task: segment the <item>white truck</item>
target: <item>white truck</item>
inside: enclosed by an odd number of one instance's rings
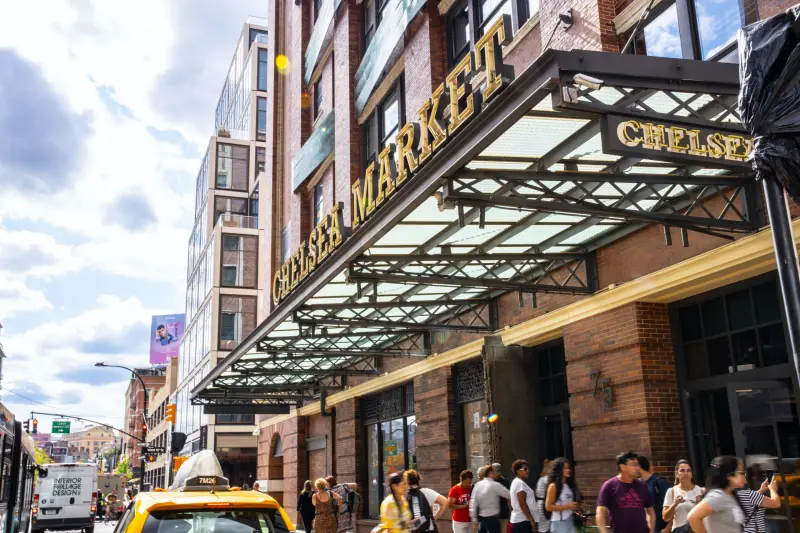
[[[39,481],[35,488],[32,512],[31,533],[40,533],[44,531],[81,530],[85,533],[93,533],[97,508],[98,486],[97,466],[93,464],[47,464],[40,467]]]

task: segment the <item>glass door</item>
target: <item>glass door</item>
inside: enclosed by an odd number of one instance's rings
[[[780,491],[783,501],[779,509],[767,511],[767,531],[777,533],[800,531],[800,422],[798,418],[798,407],[791,381],[787,379],[774,381],[729,383],[728,392],[736,454],[744,458],[750,487],[757,491],[769,470],[783,481]]]

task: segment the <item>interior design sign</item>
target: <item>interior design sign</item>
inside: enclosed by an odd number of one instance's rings
[[[602,145],[605,152],[616,155],[658,159],[684,163],[691,161],[722,166],[740,168],[749,168],[750,164],[747,160],[753,149],[753,139],[749,136],[722,129],[716,130],[685,123],[661,123],[642,120],[623,115],[607,114],[602,119]]]

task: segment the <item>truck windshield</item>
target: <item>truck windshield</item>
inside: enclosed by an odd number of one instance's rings
[[[275,509],[253,510],[255,509],[235,510],[225,508],[217,510],[202,509],[192,510],[155,511],[149,515],[141,533],[288,533],[288,528],[279,512]]]

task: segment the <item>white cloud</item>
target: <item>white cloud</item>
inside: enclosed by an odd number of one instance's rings
[[[150,316],[161,310],[147,308],[136,298],[121,299],[117,296],[103,295],[97,299],[96,307],[60,322],[47,322],[23,332],[3,337],[3,346],[8,356],[4,369],[4,388],[53,406],[60,406],[59,399],[69,398],[69,413],[87,413],[121,420],[124,407],[124,392],[129,374],[93,366],[99,360],[131,367],[146,366],[149,335]],[[29,383],[37,383],[41,390],[32,391]],[[22,398],[9,398],[18,403],[26,403]],[[32,393],[43,394],[47,397],[39,397]]]
[[[31,313],[51,309],[52,305],[47,299],[42,291],[32,289],[26,286],[25,282],[19,278],[13,277],[7,273],[0,272],[0,317],[9,318],[21,313]]]

